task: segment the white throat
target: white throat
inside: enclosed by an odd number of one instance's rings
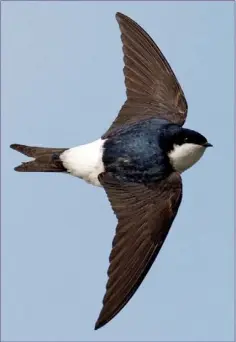
[[[185,143],[181,145],[174,145],[174,147],[172,151],[170,151],[168,155],[171,163],[173,167],[176,171],[181,173],[183,172],[192,166],[201,158],[204,153],[206,149],[204,146],[189,143]]]

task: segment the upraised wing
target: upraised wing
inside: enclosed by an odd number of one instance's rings
[[[115,129],[120,125],[126,124],[138,121],[145,118],[158,117],[182,125],[184,124],[187,114],[187,103],[183,92],[170,66],[160,50],[150,36],[134,21],[130,18],[118,12],[116,16],[121,32],[121,39],[123,44],[124,62],[124,72],[127,98],[125,103],[122,107],[117,117],[103,137],[106,138]]]

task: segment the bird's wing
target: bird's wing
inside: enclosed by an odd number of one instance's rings
[[[110,264],[108,271],[108,281],[106,287],[106,291],[103,301],[103,307],[95,326],[95,330],[104,325],[120,312],[136,291],[146,275],[160,250],[178,210],[182,196],[182,182],[179,173],[173,173],[166,179],[157,184],[147,185],[135,183],[121,183],[108,173],[105,173],[98,177],[105,190],[114,212],[117,216],[118,222],[109,260]]]
[[[127,99],[120,111],[117,117],[107,132],[103,136],[103,138],[108,137],[110,133],[120,125],[127,124],[138,121],[141,119],[156,117],[169,120],[171,122],[183,125],[187,115],[187,103],[183,92],[170,66],[160,50],[150,36],[134,21],[130,18],[118,12],[116,16],[121,32],[121,39],[123,44],[124,62],[124,71]]]

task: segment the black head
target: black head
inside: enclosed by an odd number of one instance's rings
[[[180,133],[177,135],[176,140],[177,138],[176,144],[182,145],[184,143],[189,143],[202,146],[204,147],[208,147],[212,146],[203,135],[193,130],[182,128]]]
[[[204,136],[197,132],[189,129],[186,129],[176,125],[169,125],[163,131],[161,137],[159,141],[162,148],[167,154],[171,165],[174,170],[181,173],[189,168],[195,164],[203,155],[207,147],[212,146],[207,140]]]
[[[168,151],[172,150],[174,145],[192,144],[202,146],[206,148],[206,147],[210,147],[212,146],[203,135],[193,130],[188,129],[175,125],[169,125],[165,131],[162,137],[162,144],[165,150]]]

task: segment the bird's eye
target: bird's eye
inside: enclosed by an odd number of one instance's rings
[[[184,138],[184,142],[188,142],[188,138],[186,138],[188,137]]]

